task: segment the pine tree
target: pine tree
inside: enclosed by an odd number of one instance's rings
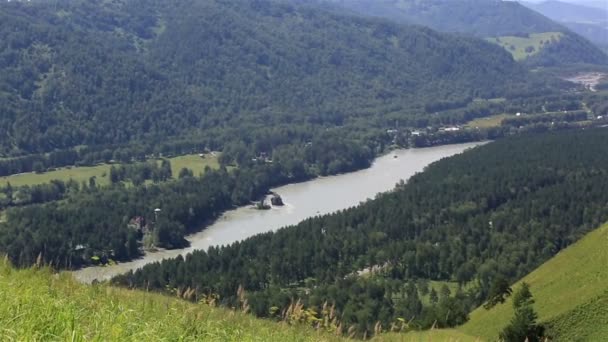
[[[498,276],[493,281],[491,286],[486,304],[484,304],[484,309],[488,310],[496,305],[500,303],[501,304],[505,302],[507,297],[511,296],[512,290],[508,282],[504,277]]]
[[[500,340],[507,342],[519,342],[524,341],[533,342],[540,341],[544,333],[544,327],[536,323],[537,315],[533,308],[534,301],[528,284],[523,283],[521,288],[514,296],[513,304],[515,310],[515,314],[510,323],[500,334]]]

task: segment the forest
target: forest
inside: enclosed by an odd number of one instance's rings
[[[436,32],[430,29],[338,14],[313,5],[269,0],[243,1],[201,0],[178,1],[59,1],[4,2],[0,3],[0,152],[3,157],[21,157],[0,174],[26,172],[43,167],[57,167],[52,154],[62,153],[63,166],[71,162],[89,163],[99,159],[99,152],[106,159],[118,159],[123,146],[151,146],[184,140],[212,149],[221,149],[236,137],[271,135],[271,128],[288,127],[303,133],[340,127],[352,129],[384,129],[394,126],[395,120],[414,125],[419,119],[439,111],[463,107],[478,98],[515,98],[551,94],[564,86],[560,81],[528,72],[500,48],[477,39]]]
[[[550,67],[577,64],[585,64],[608,65],[608,57],[603,51],[584,38],[568,29],[564,26],[515,1],[485,0],[461,0],[457,1],[445,0],[316,0],[321,3],[328,3],[334,6],[336,11],[351,11],[362,16],[383,17],[398,23],[423,25],[444,32],[461,33],[483,38],[509,36],[527,37],[531,33],[558,32],[563,33],[563,39],[547,45],[537,54],[524,60],[523,64],[529,67]]]
[[[359,333],[370,335],[378,321],[387,328],[403,319],[420,328],[453,326],[466,322],[468,311],[486,301],[495,282],[517,280],[608,219],[608,190],[604,181],[608,171],[608,156],[603,152],[608,139],[605,128],[518,136],[500,140],[435,163],[406,183],[398,184],[394,191],[384,194],[357,207],[326,216],[311,218],[295,226],[256,236],[229,246],[217,247],[154,264],[114,279],[115,284],[159,291],[194,291],[197,298],[214,294],[227,307],[243,306],[243,290],[248,310],[259,316],[278,319],[296,301],[317,315],[331,305],[345,327],[354,326]],[[440,292],[433,289],[432,301],[423,304],[419,296],[429,292],[428,281],[455,282],[461,285],[455,293],[445,286]],[[357,272],[376,267],[370,276],[356,276]]]
[[[325,132],[307,144],[281,146],[272,155],[272,163],[266,158],[257,158],[253,151],[240,144],[227,146],[219,159],[222,166],[218,171],[208,169],[201,177],[194,177],[191,172],[182,170],[176,175],[172,174],[170,163],[166,159],[161,162],[144,162],[113,166],[109,170],[110,186],[99,186],[94,178],[80,184],[74,181],[54,181],[49,184],[15,187],[8,184],[0,189],[0,207],[6,208],[4,221],[0,223],[0,250],[7,255],[16,266],[29,266],[39,259],[58,268],[75,268],[101,262],[130,260],[140,255],[143,247],[177,248],[187,246],[185,235],[199,230],[223,212],[236,206],[248,204],[266,194],[271,187],[309,179],[317,176],[351,171],[368,167],[380,147],[372,139],[366,144],[347,140],[330,132]],[[155,213],[156,208],[162,208],[162,216],[157,220]]]

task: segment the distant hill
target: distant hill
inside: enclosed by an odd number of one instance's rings
[[[515,284],[512,288],[517,289],[523,281],[529,284],[536,303],[534,307],[539,315],[539,321],[547,325],[549,335],[557,341],[604,341],[608,339],[608,290],[606,283],[608,274],[608,225],[604,225],[586,236],[545,263]],[[470,321],[457,329],[471,336],[479,336],[489,341],[495,340],[502,329],[507,325],[513,314],[512,300],[488,310],[480,308],[470,314]]]
[[[558,32],[562,33],[565,38],[546,45],[532,58],[525,60],[528,65],[535,66],[550,66],[581,63],[596,64],[608,64],[608,57],[597,48],[584,39],[558,23],[514,1],[490,0],[462,0],[456,1],[444,0],[326,0],[362,15],[388,18],[398,22],[422,25],[446,32],[457,32],[485,38],[506,37],[527,37],[531,34]]]
[[[552,0],[539,3],[535,3],[523,2],[524,5],[560,23],[607,51],[608,51],[608,4],[605,2],[603,6],[591,7],[591,5],[577,4]]]
[[[608,21],[608,4],[603,9],[572,3],[553,0],[537,3],[523,2],[524,5],[535,10],[545,16],[559,22],[571,22],[592,23]]]
[[[422,112],[426,104],[438,101],[461,101],[473,98],[502,96],[507,88],[516,88],[527,78],[526,72],[497,47],[474,39],[440,33],[422,27],[405,27],[387,22],[335,14],[314,6],[286,4],[270,1],[170,0],[93,2],[84,0],[60,1],[0,2],[0,154],[32,153],[83,145],[113,144],[197,134],[217,145],[232,141],[237,127],[247,127],[246,131],[285,124],[296,125],[341,126],[355,119],[389,111],[407,115]]]

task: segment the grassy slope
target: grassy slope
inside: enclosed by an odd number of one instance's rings
[[[39,174],[33,173],[25,173],[4,177],[0,177],[0,185],[4,185],[9,182],[14,186],[33,185],[47,183],[56,179],[64,181],[72,179],[78,182],[88,181],[91,177],[95,176],[98,184],[103,185],[109,184],[109,172],[112,165],[106,164],[89,167],[80,167],[62,168],[52,171]],[[204,170],[206,166],[216,169],[220,167],[216,156],[208,155],[204,158],[199,157],[198,154],[194,154],[170,158],[174,178],[178,175],[180,170],[185,167],[192,170],[195,176],[200,175]]]
[[[53,275],[49,270],[14,270],[0,260],[0,340],[32,341],[37,340],[63,340],[78,341],[85,340],[108,341],[155,341],[159,340],[188,341],[331,341],[340,339],[303,327],[294,327],[258,319],[242,313],[213,308],[207,305],[198,305],[178,299],[155,294],[113,288],[105,285],[88,286],[77,283],[69,274]]]
[[[401,342],[478,342],[483,341],[479,338],[476,338],[454,329],[441,329],[439,330],[432,330],[411,332],[406,334],[392,333],[383,335],[379,338],[376,338],[372,341]]]
[[[500,45],[513,55],[514,59],[518,61],[523,60],[540,52],[544,48],[540,41],[546,42],[551,41],[553,37],[557,42],[562,37],[563,33],[557,32],[546,32],[542,33],[534,33],[529,35],[529,38],[510,36],[504,36],[497,38],[487,38],[487,41]],[[530,46],[534,47],[533,52],[525,52],[526,48]]]
[[[467,123],[466,126],[473,128],[488,128],[497,127],[501,126],[503,120],[505,119],[514,117],[513,115],[507,114],[499,114],[493,115],[488,117],[475,119]]]
[[[550,331],[561,333],[560,340],[570,341],[579,339],[589,341],[608,340],[608,287],[606,282],[608,278],[608,223],[600,228],[590,233],[578,242],[560,253],[514,285],[514,289],[518,288],[520,283],[524,281],[530,284],[532,293],[536,301],[535,308],[539,315],[539,320],[554,327]],[[480,336],[488,340],[494,340],[513,315],[511,300],[488,311],[480,308],[471,313],[469,322],[458,330],[472,336]]]

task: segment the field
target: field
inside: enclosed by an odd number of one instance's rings
[[[564,250],[513,286],[515,291],[524,280],[529,284],[536,303],[534,307],[539,316],[539,321],[550,325],[549,332],[558,333],[559,340],[570,341],[578,340],[593,341],[608,341],[608,289],[607,285],[608,275],[608,224],[587,235],[575,244]],[[480,336],[488,340],[494,340],[513,315],[512,303],[509,299],[505,304],[499,305],[489,311],[480,308],[471,313],[469,322],[457,330],[472,336]]]
[[[51,171],[38,174],[33,172],[13,175],[0,178],[0,185],[5,185],[10,182],[12,186],[34,185],[48,183],[52,180],[60,180],[65,181],[72,179],[78,182],[88,181],[91,177],[95,176],[97,184],[101,185],[105,185],[109,184],[109,171],[112,165],[104,164],[90,167],[81,167],[61,168],[54,171]]]
[[[530,34],[528,38],[512,36],[506,36],[494,38],[486,38],[487,41],[500,45],[512,54],[514,59],[519,61],[527,58],[541,51],[545,43],[554,40],[559,41],[563,34],[559,32],[547,32],[543,33],[538,33]]]
[[[106,285],[88,286],[77,283],[69,274],[54,275],[48,270],[15,270],[0,260],[0,341],[82,341],[86,340],[107,341],[296,341],[329,341],[342,340],[337,337],[302,326],[295,327],[280,323],[256,319],[252,316],[238,312],[215,308],[205,304],[195,304],[172,297],[149,293],[114,288]]]
[[[483,118],[479,118],[471,121],[465,125],[472,128],[488,128],[499,127],[504,119],[514,117],[513,115],[505,114],[499,114]]]
[[[404,334],[393,333],[381,335],[381,336],[372,340],[373,341],[398,342],[481,342],[482,340],[453,329],[440,329],[438,330],[432,330],[411,332]]]
[[[219,169],[219,164],[217,156],[213,155],[207,155],[203,158],[196,154],[188,155],[175,157],[169,159],[171,163],[172,173],[176,178],[182,168],[186,168],[192,170],[195,176],[198,176],[203,173],[206,166],[208,166],[213,169]]]
[[[0,177],[0,185],[6,185],[9,181],[12,186],[34,185],[48,183],[54,179],[65,181],[72,179],[78,182],[88,181],[91,177],[95,176],[97,184],[102,185],[109,185],[109,172],[112,165],[106,164],[89,167],[78,167],[62,168],[52,171],[39,174],[33,173],[28,173],[13,175],[5,177]],[[217,156],[213,155],[207,155],[203,159],[197,154],[193,154],[170,158],[174,178],[178,175],[180,170],[185,167],[192,170],[195,176],[197,176],[203,173],[206,166],[216,169],[220,167]]]

